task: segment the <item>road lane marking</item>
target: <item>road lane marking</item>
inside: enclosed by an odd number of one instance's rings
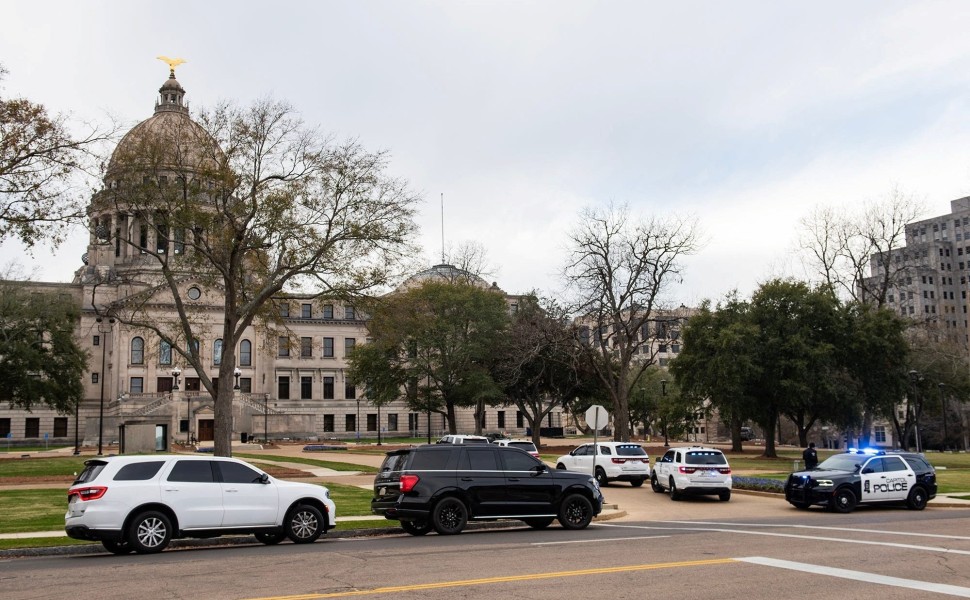
[[[794,524],[760,524],[717,522],[691,521],[655,521],[661,523],[689,524],[704,525],[735,526],[767,528],[779,528],[810,529],[842,531],[890,535],[946,539],[961,540],[970,540],[970,536],[962,536],[913,532],[889,531],[851,528],[824,526],[817,526]]]
[[[550,542],[534,542],[529,545],[538,546],[585,543],[596,543],[622,541],[635,540],[650,540],[662,538],[669,538],[669,535],[657,535],[653,536],[642,536],[619,538],[611,538],[587,540],[573,540]]]
[[[970,588],[938,583],[921,581],[881,575],[859,571],[850,570],[762,557],[746,557],[736,559],[743,562],[822,575],[864,582],[938,593],[961,597],[970,598]]]
[[[622,525],[601,523],[597,527],[630,528],[637,529],[714,532],[730,533],[771,537],[779,537],[852,544],[881,546],[932,552],[965,555],[970,555],[970,551],[953,549],[936,546],[924,546],[896,543],[836,538],[808,535],[803,535],[755,531],[748,531],[740,529],[734,529],[707,527],[695,527],[685,528],[650,526]]]
[[[718,559],[634,565],[541,573],[511,576],[417,584],[316,594],[306,594],[264,597],[257,600],[309,600],[383,594],[491,584],[571,577],[589,575],[599,575],[660,569],[729,564],[737,563],[734,558]]]

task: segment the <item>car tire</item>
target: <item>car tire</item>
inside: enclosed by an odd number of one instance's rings
[[[651,486],[652,490],[656,493],[665,493],[665,488],[661,485],[660,485],[656,474],[653,474],[651,478]]]
[[[278,532],[257,532],[253,535],[258,541],[266,545],[276,545],[283,541],[287,536],[286,532],[280,531]]]
[[[928,501],[928,496],[925,490],[922,486],[914,486],[910,492],[907,498],[906,504],[909,509],[916,510],[922,510],[926,508]]]
[[[601,467],[597,467],[595,471],[595,477],[597,481],[601,488],[609,486],[609,480],[605,472]]]
[[[432,520],[433,526],[436,532],[441,535],[452,535],[459,534],[463,529],[467,521],[468,513],[467,509],[464,504],[460,499],[453,497],[446,497],[437,503],[432,512]]]
[[[555,519],[551,517],[543,517],[541,518],[533,518],[523,519],[524,522],[530,527],[534,529],[544,529],[548,527]]]
[[[299,544],[311,543],[317,540],[323,532],[323,515],[316,507],[306,504],[295,506],[287,515],[284,528],[287,537],[293,542]]]
[[[830,502],[830,505],[833,511],[840,513],[849,513],[856,507],[857,499],[855,493],[847,487],[842,487],[834,493]]]
[[[670,478],[669,482],[670,498],[673,501],[679,501],[681,498],[681,492],[677,489],[676,484],[673,478]]]
[[[128,543],[134,551],[140,554],[148,554],[160,552],[166,548],[172,538],[172,527],[170,519],[163,513],[155,511],[147,511],[137,515],[132,521],[129,528]]]
[[[637,479],[633,480],[630,482],[632,487],[638,488],[642,486],[646,480],[645,476],[644,478]]]
[[[558,519],[563,528],[571,530],[577,530],[586,528],[592,520],[593,516],[593,506],[589,499],[580,494],[572,494],[565,497],[561,503],[558,515]]]
[[[127,555],[134,551],[130,543],[126,540],[120,540],[116,541],[110,540],[102,540],[102,546],[109,552],[118,555]]]
[[[718,493],[718,497],[720,501],[725,502],[729,501],[731,497],[731,490],[723,490]]]
[[[559,470],[567,470],[567,468],[563,463],[559,463],[556,465],[556,469]]]
[[[424,536],[432,530],[432,526],[430,522],[426,520],[413,520],[411,521],[401,521],[400,526],[404,531],[413,536]]]

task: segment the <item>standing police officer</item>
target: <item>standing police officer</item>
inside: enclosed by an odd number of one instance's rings
[[[804,461],[806,470],[816,469],[818,463],[818,459],[815,447],[815,443],[811,442],[803,452],[803,461]]]

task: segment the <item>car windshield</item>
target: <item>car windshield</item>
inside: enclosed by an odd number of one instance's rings
[[[85,467],[81,473],[77,477],[73,483],[73,485],[87,483],[94,481],[107,464],[107,462],[99,460],[89,460],[85,462]]]
[[[395,472],[401,470],[408,454],[388,454],[384,460],[381,467],[381,472]]]
[[[817,469],[847,471],[855,471],[868,457],[860,455],[846,454],[838,454],[830,457],[818,465]]]
[[[691,451],[686,453],[686,464],[699,465],[721,465],[728,464],[722,452],[706,451]]]
[[[645,456],[646,453],[641,446],[634,444],[628,444],[626,445],[618,445],[616,448],[616,453],[621,456]]]
[[[520,449],[530,452],[535,452],[537,447],[531,442],[509,442],[507,445],[510,447],[522,448]]]
[[[485,444],[489,443],[487,439],[483,438],[464,438],[463,441],[464,444]]]

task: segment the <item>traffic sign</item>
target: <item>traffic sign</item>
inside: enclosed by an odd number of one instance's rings
[[[585,413],[585,418],[587,423],[594,432],[597,432],[605,427],[609,421],[609,414],[603,406],[599,405],[592,405]]]

